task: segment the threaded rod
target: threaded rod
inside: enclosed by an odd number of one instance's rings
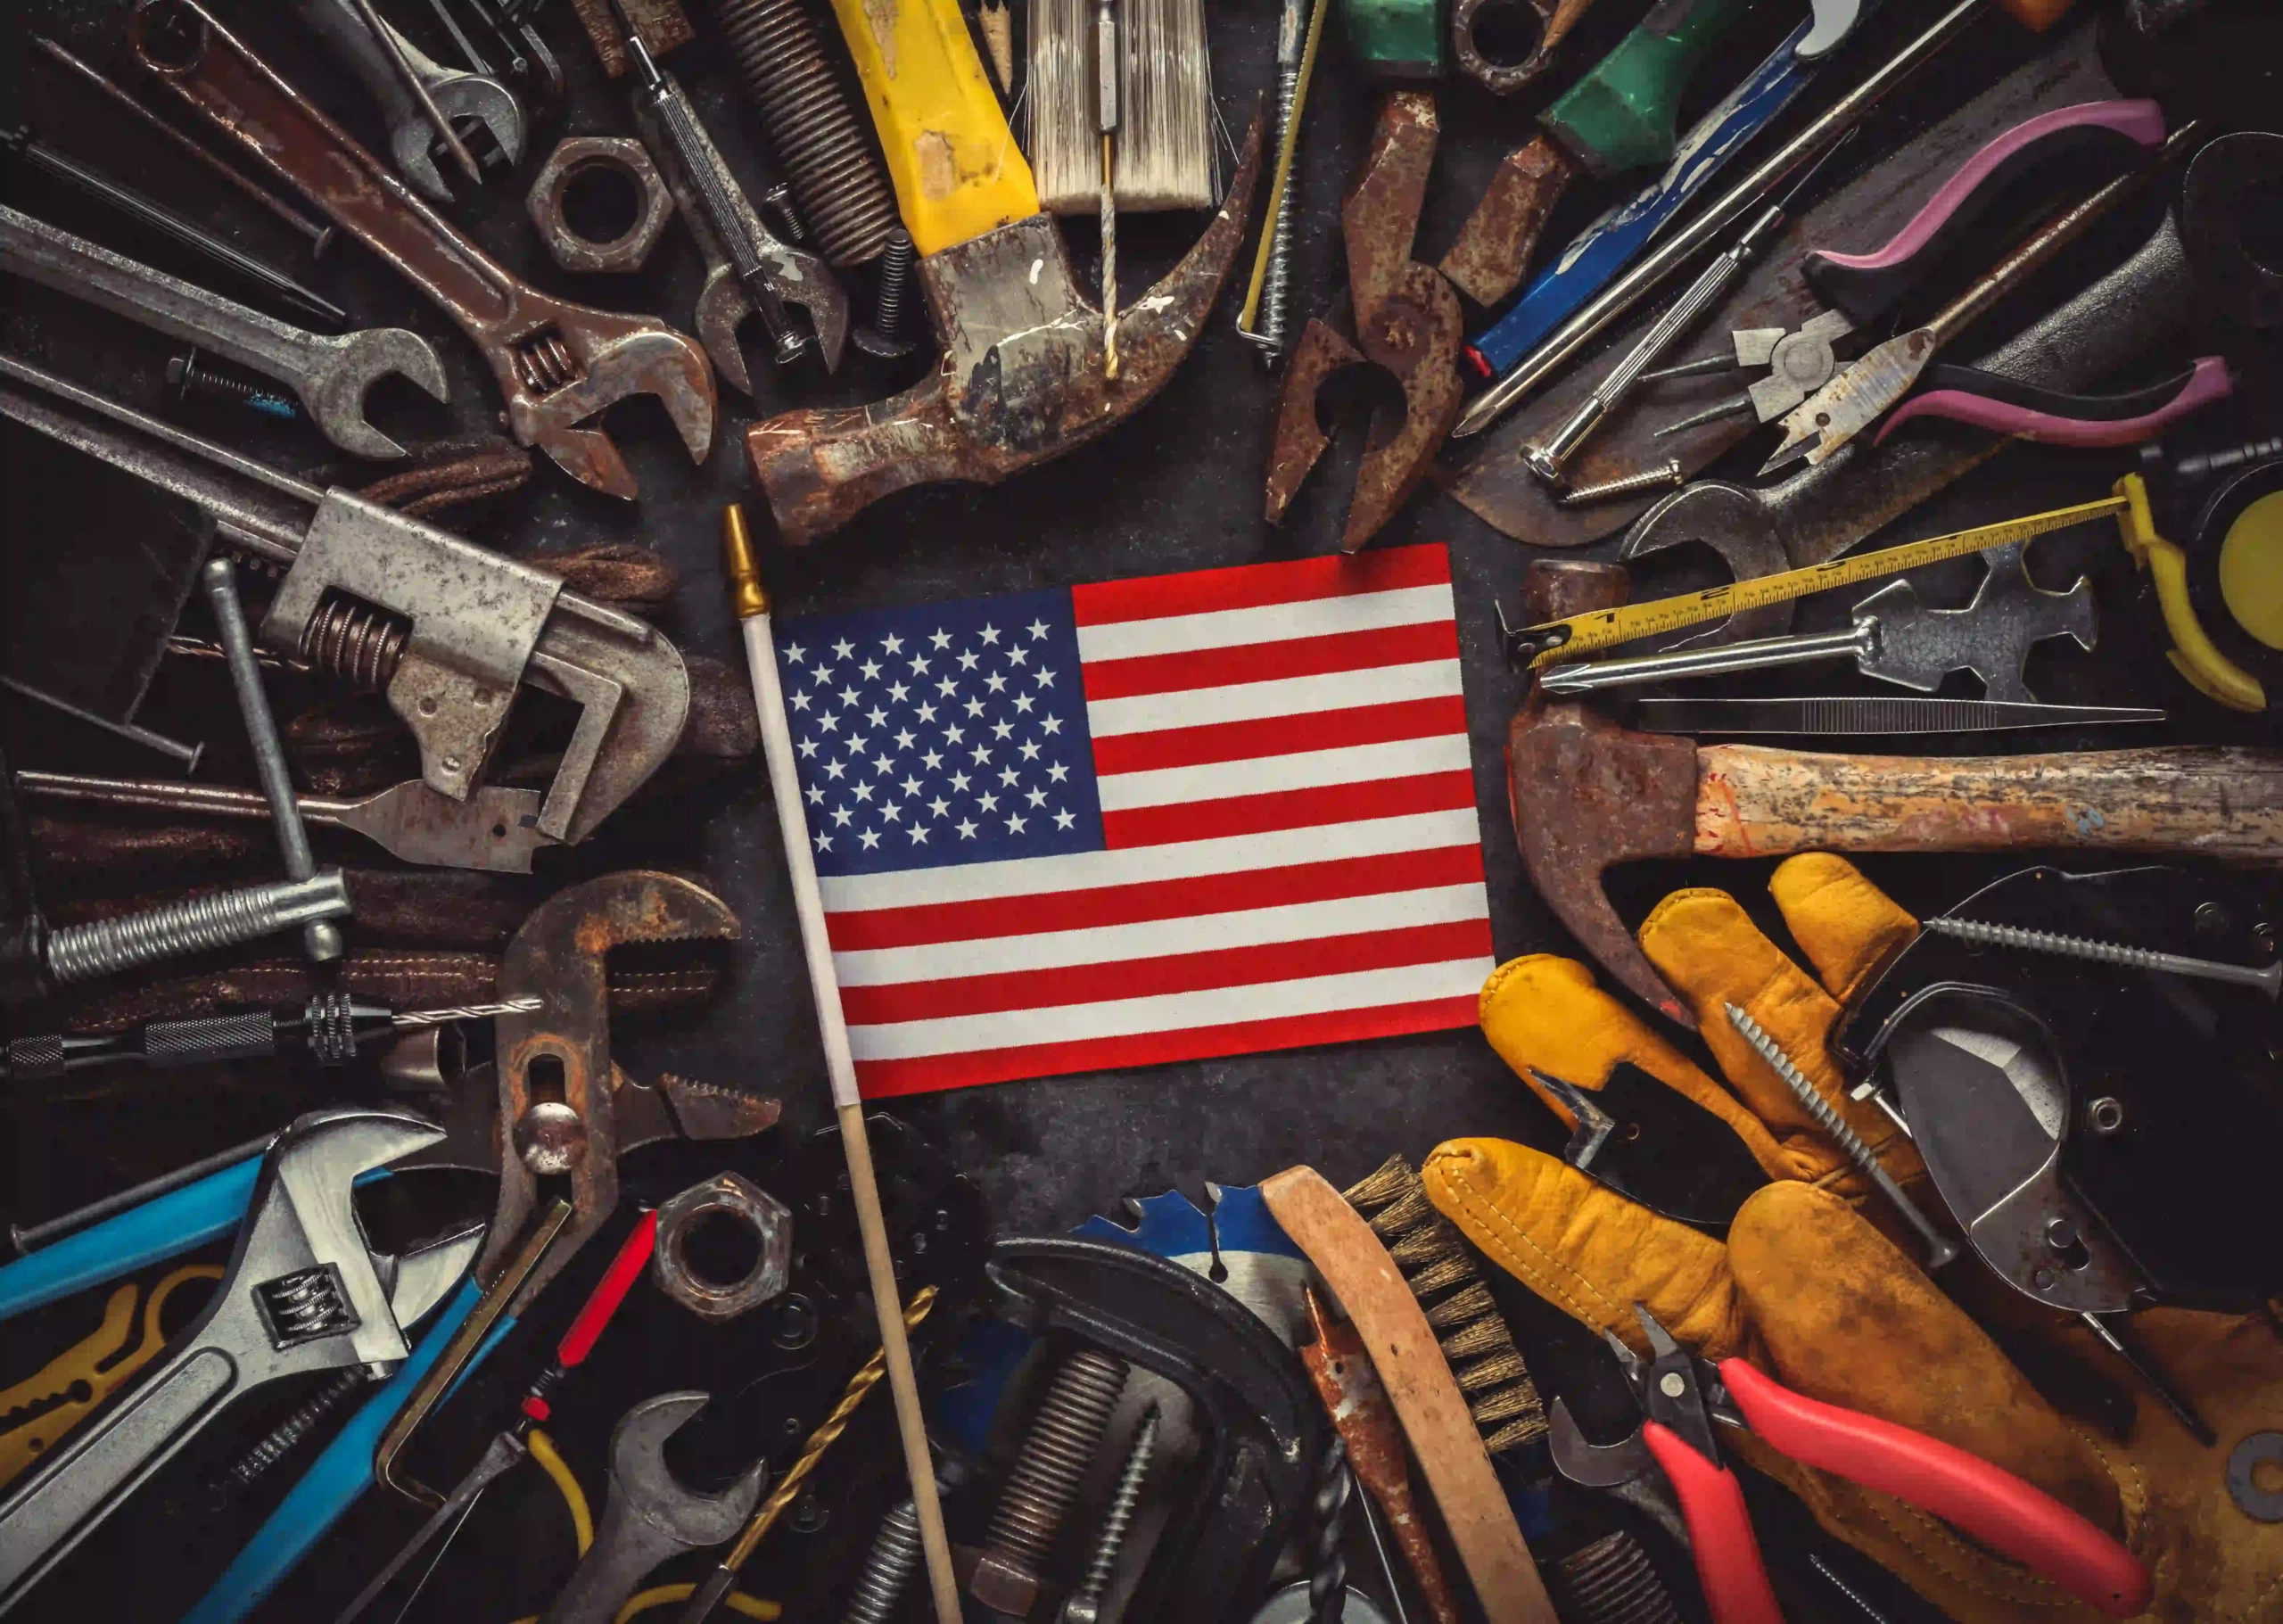
[[[2139,969],[2257,988],[2271,1001],[2283,994],[2283,960],[2259,969],[2148,950],[2091,938],[1949,917],[1924,919],[1924,928],[1966,942]]]

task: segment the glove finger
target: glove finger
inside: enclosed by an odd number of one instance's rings
[[[1770,878],[1769,891],[1784,917],[1789,934],[1814,966],[1821,983],[1842,1004],[1911,944],[1917,933],[1917,922],[1844,858],[1828,853],[1809,853],[1787,859]]]
[[[1748,1352],[1756,1345],[1727,1269],[1725,1247],[1698,1231],[1651,1213],[1549,1155],[1495,1138],[1447,1142],[1430,1154],[1421,1172],[1430,1199],[1485,1254],[1548,1302],[1591,1328],[1616,1331],[1637,1349],[1645,1347],[1631,1306],[1642,1301],[1678,1339],[1714,1357]]]
[[[1500,965],[1484,984],[1479,1004],[1480,1026],[1492,1047],[1562,1119],[1575,1127],[1574,1114],[1539,1084],[1532,1073],[1543,1071],[1582,1089],[1599,1090],[1619,1065],[1631,1063],[1727,1124],[1769,1177],[1796,1177],[1790,1162],[1761,1121],[1620,1002],[1597,987],[1590,969],[1574,960],[1540,953]]]
[[[1731,895],[1717,889],[1695,887],[1670,894],[1651,914],[1638,935],[1644,952],[1699,1015],[1702,1037],[1743,1102],[1768,1127],[1783,1151],[1786,1177],[1825,1183],[1859,1199],[1869,1187],[1790,1088],[1727,1018],[1730,1003],[1751,1017],[1899,1181],[1924,1175],[1916,1151],[1874,1104],[1848,1100],[1845,1079],[1828,1054],[1826,1040],[1840,1010],[1828,993],[1764,935]]]

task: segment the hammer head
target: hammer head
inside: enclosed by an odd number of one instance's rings
[[[1698,779],[1696,746],[1689,738],[1634,733],[1579,703],[1524,706],[1510,726],[1507,755],[1511,814],[1526,869],[1543,900],[1588,954],[1635,994],[1681,1026],[1695,1027],[1694,1016],[1660,977],[1606,898],[1601,878],[1610,865],[1644,858],[1690,856],[1694,852]]]
[[[1161,389],[1198,339],[1235,259],[1258,170],[1263,120],[1256,117],[1230,194],[1205,233],[1174,270],[1118,315],[1117,377],[1107,375],[1104,318],[1080,293],[1056,225],[1042,212],[922,258],[918,273],[946,353],[928,379],[901,395],[861,408],[802,408],[762,422],[747,433],[747,452],[786,543],[800,545],[837,529],[881,497],[914,485],[945,481],[987,484],[1065,453],[1115,428]]]

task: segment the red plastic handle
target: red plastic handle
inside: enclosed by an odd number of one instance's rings
[[[1798,1395],[1739,1358],[1720,1364],[1721,1379],[1754,1433],[1789,1457],[1896,1497],[1936,1515],[2111,1617],[2130,1618],[2144,1611],[2153,1595],[2153,1579],[2147,1568],[2116,1540],[2037,1488],[1962,1449],[1899,1425]]]
[[[584,1360],[642,1271],[653,1249],[657,1222],[655,1210],[644,1211],[558,1345],[557,1362],[565,1370],[574,1368]]]
[[[1643,1439],[1672,1483],[1681,1503],[1700,1581],[1714,1624],[1785,1624],[1771,1587],[1738,1481],[1727,1468],[1706,1459],[1661,1422],[1644,1422]]]

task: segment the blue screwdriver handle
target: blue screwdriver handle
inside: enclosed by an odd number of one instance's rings
[[[287,1578],[374,1482],[374,1460],[381,1438],[479,1301],[482,1292],[471,1276],[437,1315],[399,1371],[368,1399],[322,1452],[210,1588],[184,1617],[181,1624],[240,1624]],[[503,1315],[458,1378],[463,1382],[513,1328],[516,1321]]]

